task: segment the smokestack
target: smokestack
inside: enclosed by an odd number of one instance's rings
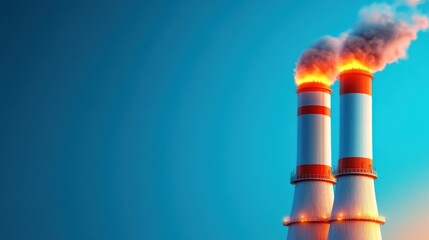
[[[288,236],[289,240],[319,239],[326,240],[328,236],[330,215],[333,203],[333,184],[335,184],[335,179],[332,175],[331,164],[331,118],[330,120],[331,91],[329,86],[320,82],[307,82],[299,85],[297,90],[298,96],[298,140],[297,163],[296,172],[291,175],[291,183],[295,185],[293,205],[290,217],[284,218],[283,224],[289,227]]]
[[[365,70],[351,69],[343,72],[339,75],[340,85],[340,147],[338,167],[335,171],[337,179],[333,209],[330,221],[329,240],[350,240],[361,239],[382,240],[380,225],[385,223],[385,219],[379,216],[376,199],[374,185],[374,180],[378,176],[373,167],[372,140],[372,83],[373,75],[369,72]]]
[[[400,12],[404,3],[389,5],[384,3],[376,4],[363,8],[360,12],[360,18],[354,28],[338,38],[326,36],[320,39],[300,56],[295,69],[295,80],[298,85],[298,156],[296,173],[292,174],[291,183],[295,185],[294,199],[291,216],[284,219],[284,225],[289,226],[288,239],[293,240],[315,239],[344,240],[366,239],[381,240],[380,225],[385,223],[385,219],[378,214],[374,185],[377,174],[373,169],[372,156],[372,73],[383,70],[386,65],[407,57],[407,48],[417,37],[417,33],[429,27],[429,18],[418,12],[415,6],[422,2],[421,0],[407,0],[406,13]],[[340,137],[340,156],[338,168],[335,172],[337,183],[333,204],[333,186],[336,182],[331,173],[330,96],[331,91],[329,85],[333,84],[332,80],[339,71],[341,108]]]

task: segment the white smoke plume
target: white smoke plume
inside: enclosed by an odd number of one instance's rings
[[[298,61],[295,71],[295,79],[299,81],[307,76],[318,77],[322,79],[329,79],[329,84],[334,80],[337,73],[338,56],[341,45],[341,41],[335,37],[325,36],[320,39],[308,49],[303,53]]]
[[[425,2],[424,0],[404,0],[407,2],[404,2],[410,6],[414,7],[421,4]]]
[[[351,62],[357,62],[375,72],[384,69],[386,65],[407,57],[407,51],[412,41],[417,39],[418,32],[428,29],[429,25],[429,20],[427,16],[418,12],[417,6],[425,1],[423,0],[399,0],[391,5],[384,3],[378,3],[362,8],[359,14],[359,19],[352,30],[343,34],[339,38],[329,37],[323,37],[301,55],[298,61],[295,71],[295,78],[298,84],[310,81],[321,81],[331,85],[341,66],[346,66]]]
[[[371,5],[360,10],[360,18],[352,31],[346,33],[342,48],[340,52],[340,64],[344,64],[351,60],[356,60],[365,65],[374,71],[380,71],[388,64],[407,57],[407,51],[412,41],[417,38],[417,33],[422,30],[426,30],[429,26],[429,21],[426,16],[415,12],[397,12],[397,8],[385,3]]]

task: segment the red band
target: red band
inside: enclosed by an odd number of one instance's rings
[[[339,163],[338,170],[343,171],[341,170],[352,169],[363,169],[372,170],[373,168],[372,163],[372,159],[359,157],[346,157],[348,158],[343,158],[339,160]]]
[[[301,181],[322,181],[334,184],[336,183],[335,177],[332,174],[332,170],[330,166],[319,164],[304,164],[306,165],[301,165],[297,166],[297,170],[295,174],[291,176],[291,183],[294,184]]]
[[[304,165],[299,165],[298,164],[296,174],[297,172],[297,177],[308,175],[324,175],[331,176],[332,174],[331,166],[324,165],[320,164],[306,164]]]
[[[314,105],[310,105],[308,106],[303,106],[298,108],[298,116],[306,114],[319,114],[329,116],[331,115],[330,108],[323,106]]]
[[[343,158],[339,160],[339,164],[338,168],[335,172],[336,177],[339,177],[343,175],[362,175],[370,177],[376,179],[377,177],[377,173],[373,168],[372,159],[367,158],[355,157],[349,157],[347,158]]]
[[[307,83],[303,83],[298,86],[297,93],[307,92],[314,91],[321,92],[325,92],[330,94],[332,91],[329,86],[321,83],[315,82],[309,82]]]
[[[350,70],[344,72],[339,75],[340,83],[340,95],[351,93],[359,93],[371,95],[372,93],[372,81],[373,77],[371,73],[365,71],[359,70]]]

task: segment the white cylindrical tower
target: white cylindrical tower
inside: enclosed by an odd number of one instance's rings
[[[291,216],[284,218],[283,224],[289,227],[288,236],[288,240],[327,240],[329,228],[329,223],[333,202],[333,184],[335,184],[335,179],[332,175],[331,164],[331,120],[330,115],[331,95],[331,91],[328,85],[313,82],[300,84],[297,91],[298,95],[298,140],[297,163],[296,172],[291,175],[291,183],[295,185],[294,197]]]
[[[339,75],[340,85],[340,146],[338,167],[335,171],[337,181],[334,204],[330,221],[329,240],[382,240],[380,226],[385,222],[384,218],[379,216],[376,200],[374,185],[374,181],[377,177],[377,173],[373,170],[372,156],[372,83],[373,75],[368,71],[352,69],[343,72]]]

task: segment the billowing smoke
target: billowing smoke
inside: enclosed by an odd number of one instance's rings
[[[360,19],[353,30],[345,35],[345,39],[340,54],[340,65],[345,64],[352,60],[356,60],[374,71],[380,71],[388,64],[407,57],[407,50],[413,40],[417,39],[417,33],[428,28],[429,22],[426,16],[415,13],[413,14],[397,12],[395,7],[383,3],[381,4],[374,4],[361,10],[360,15]],[[419,1],[413,1],[417,4]]]
[[[327,36],[320,39],[307,50],[303,53],[298,61],[295,71],[295,78],[298,84],[301,82],[316,81],[323,82],[329,84],[333,82],[337,73],[338,56],[341,45],[341,41],[339,39],[328,36]]]
[[[355,67],[360,68],[369,69],[374,72],[382,70],[386,65],[407,57],[407,51],[412,41],[416,39],[419,31],[426,30],[429,26],[429,21],[427,17],[417,11],[417,6],[425,1],[423,0],[399,0],[393,5],[389,5],[385,3],[374,4],[364,8],[360,11],[359,20],[351,31],[342,34],[340,38],[328,37],[323,37],[311,47],[302,54],[298,61],[295,71],[295,79],[298,84],[305,82],[317,81],[331,84],[338,73],[339,69],[347,69]],[[401,12],[398,9],[406,10]]]
[[[424,2],[424,0],[406,0],[406,4],[410,5],[408,6],[412,6],[414,7]]]

